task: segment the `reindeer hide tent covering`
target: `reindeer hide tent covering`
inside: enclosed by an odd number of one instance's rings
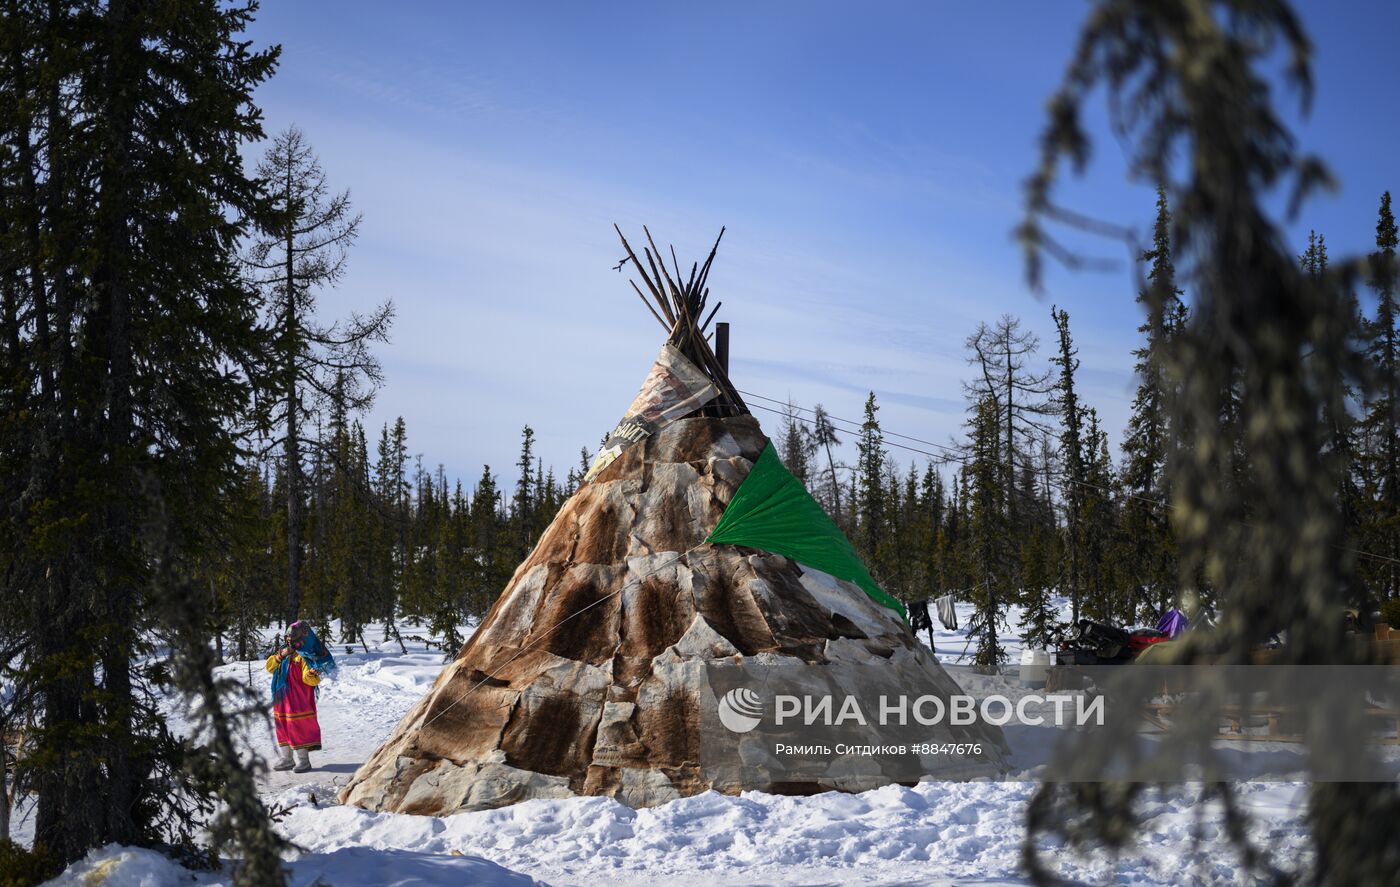
[[[703,286],[714,254],[683,283],[655,265],[660,251],[646,250],[650,276],[624,240],[623,245],[654,299],[648,305],[672,336],[578,491],[566,502],[468,642],[341,794],[341,801],[370,809],[435,815],[502,806],[532,798],[606,794],[632,806],[646,806],[701,792],[863,790],[896,780],[877,769],[794,784],[763,769],[719,767],[701,755],[701,714],[717,705],[707,665],[756,663],[799,686],[817,676],[830,688],[860,694],[857,664],[868,664],[911,695],[951,696],[961,691],[906,625],[899,602],[878,587],[841,531],[783,465],[710,351],[699,318],[709,291]],[[960,740],[970,735],[1004,750],[1000,730],[983,725],[955,736],[947,726],[929,736]],[[956,758],[930,758],[928,774],[964,775]]]

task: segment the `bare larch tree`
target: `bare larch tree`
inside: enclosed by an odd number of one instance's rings
[[[358,235],[361,216],[353,212],[349,192],[332,193],[319,160],[301,130],[293,125],[276,137],[256,171],[271,192],[277,212],[251,246],[246,265],[267,299],[268,320],[276,329],[273,361],[277,378],[275,403],[267,405],[267,425],[275,430],[268,449],[281,445],[286,503],[287,585],[287,621],[296,620],[300,608],[303,553],[303,461],[314,451],[328,458],[319,438],[306,433],[315,418],[334,406],[348,413],[367,408],[382,380],[381,367],[370,345],[386,341],[393,316],[393,303],[386,300],[365,316],[353,312],[347,320],[324,322],[317,317],[317,292],[338,283],[345,271],[349,249]]]

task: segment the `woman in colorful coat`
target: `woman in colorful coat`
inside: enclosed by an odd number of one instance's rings
[[[279,758],[273,769],[305,772],[311,769],[309,753],[322,747],[316,706],[317,688],[324,676],[336,668],[332,654],[307,623],[299,620],[288,627],[284,646],[267,659],[266,667],[272,678],[273,714]]]

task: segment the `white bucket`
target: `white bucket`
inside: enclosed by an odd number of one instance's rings
[[[1050,666],[1050,654],[1044,650],[1036,650],[1027,648],[1022,651],[1020,663],[1020,682],[1022,686],[1032,688],[1044,688]]]

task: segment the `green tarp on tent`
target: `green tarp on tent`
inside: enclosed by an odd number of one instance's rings
[[[784,555],[804,565],[858,585],[873,600],[905,617],[905,609],[899,601],[879,587],[844,534],[798,480],[784,467],[770,441],[729,504],[707,542],[740,545]]]

